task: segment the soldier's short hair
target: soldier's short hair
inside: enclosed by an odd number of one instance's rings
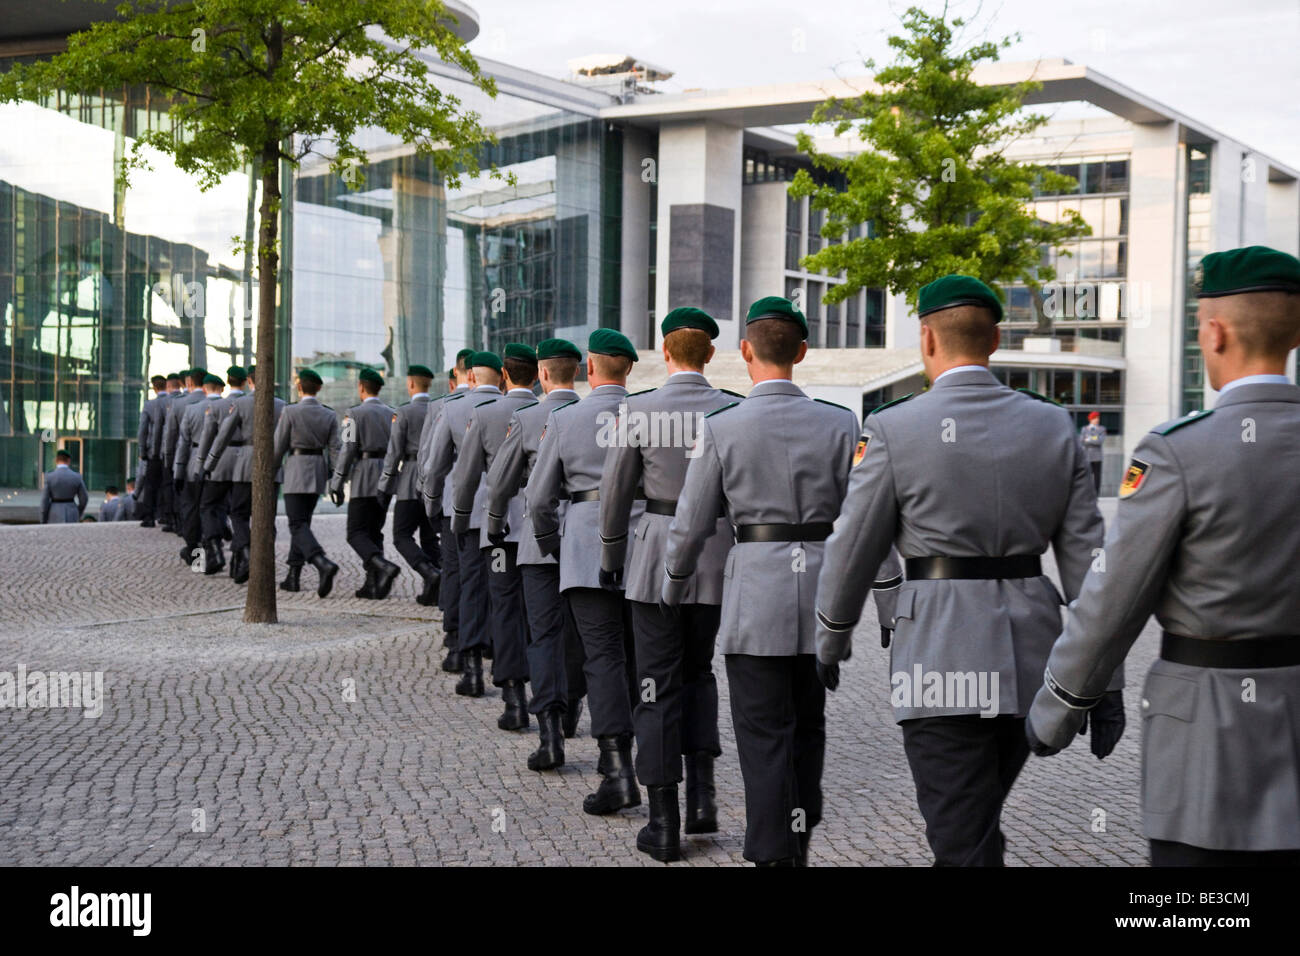
[[[990,355],[994,350],[997,339],[997,317],[991,309],[980,305],[961,305],[932,312],[921,318],[921,323],[930,327],[938,339],[941,348],[949,355],[970,357]]]
[[[1233,329],[1244,352],[1250,357],[1274,357],[1283,356],[1300,343],[1300,295],[1283,291],[1262,291],[1256,292],[1198,299],[1202,315],[1223,321]]]
[[[626,378],[631,369],[633,363],[632,359],[622,355],[611,355],[589,352],[589,356],[592,361],[595,372],[599,377],[614,379]]]
[[[579,359],[569,356],[561,356],[539,360],[539,367],[547,369],[550,379],[558,385],[563,386],[571,386],[575,380]]]
[[[694,328],[679,328],[668,333],[664,338],[664,343],[672,360],[676,365],[693,369],[702,369],[707,361],[712,344],[712,340],[708,332]]]
[[[322,383],[310,378],[299,377],[298,380],[301,390],[304,395],[316,395],[322,387]],[[365,380],[361,380],[361,384],[363,388],[367,388],[371,383]],[[375,391],[369,394],[377,394],[378,388],[376,387]]]
[[[417,386],[423,391],[427,392],[432,385],[433,378],[424,376],[415,375],[407,377],[416,382]]]
[[[192,371],[188,377],[191,387],[195,388],[199,388],[203,386],[203,380],[206,374],[203,370]]]
[[[71,454],[63,449],[57,451],[55,457],[56,461],[71,461]]]
[[[804,341],[802,328],[797,324],[783,319],[758,319],[748,323],[745,328],[745,338],[750,344],[757,359],[767,364],[784,365],[791,365],[799,355],[800,346]]]
[[[151,384],[156,388],[166,387],[165,386],[168,380],[166,376],[160,375],[153,375],[150,380]]]
[[[108,485],[105,489],[105,493],[116,496],[120,493],[116,485]]]
[[[454,370],[462,375],[468,371],[470,367],[468,363],[470,355],[465,355],[467,356],[457,358]]]
[[[359,384],[362,391],[371,396],[377,396],[382,388],[381,382],[370,379],[360,378]]]
[[[517,386],[530,386],[537,380],[537,363],[514,357],[505,357],[503,361],[503,368],[512,383]]]

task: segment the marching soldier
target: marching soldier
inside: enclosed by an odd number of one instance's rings
[[[243,389],[248,373],[242,366],[232,365],[227,370],[227,383],[230,387],[226,395],[208,406],[204,419],[198,452],[203,472],[204,483],[200,506],[201,524],[205,547],[214,547],[223,567],[222,542],[233,537],[229,523],[231,485],[239,455],[239,448],[229,446],[218,456],[209,459],[209,452],[215,442],[219,428],[237,399],[245,394]],[[238,562],[232,548],[231,565],[231,577],[238,576]]]
[[[920,289],[921,357],[933,387],[921,395],[888,403],[866,417],[840,521],[828,542],[817,594],[819,672],[833,691],[866,595],[866,587],[894,543],[905,560],[907,580],[898,594],[891,662],[892,698],[936,865],[1001,866],[1004,844],[1000,828],[1002,805],[1027,756],[1023,721],[1060,621],[1061,596],[1041,568],[1041,553],[1053,547],[1067,600],[1074,598],[1104,533],[1086,457],[1067,412],[1046,398],[1003,386],[988,369],[989,357],[998,346],[1002,306],[994,291],[976,278],[951,274]],[[1106,754],[1114,744],[1112,714],[1094,729],[1094,748],[1107,739]]]
[[[572,610],[586,655],[584,666],[593,737],[598,741],[600,785],[584,799],[583,810],[598,816],[641,804],[641,797],[632,762],[631,684],[635,674],[631,634],[622,593],[601,588],[598,519],[601,475],[604,468],[607,442],[602,439],[627,394],[626,378],[638,356],[634,346],[622,333],[603,327],[590,334],[587,369],[591,391],[584,400],[552,410],[540,436],[538,453],[526,491],[526,507],[531,518],[535,540],[542,553],[560,555],[560,589]],[[567,494],[570,504],[561,530],[558,510],[560,498]],[[634,531],[643,509],[636,506],[628,525]]]
[[[255,366],[247,370],[248,391],[231,402],[205,460],[205,471],[213,471],[227,448],[235,449],[229,496],[232,534],[231,549],[231,578],[239,585],[247,582],[249,570],[250,518],[251,514],[255,391]],[[286,402],[277,397],[273,399],[274,421],[277,427]],[[278,470],[275,479],[277,493],[282,480],[282,475]],[[291,555],[290,568],[295,568]]]
[[[100,507],[97,521],[102,522],[115,522],[125,520],[123,512],[123,498],[119,496],[119,489],[115,485],[110,485],[105,488],[105,498]]]
[[[163,480],[173,480],[173,499],[177,516],[172,529],[188,543],[188,538],[182,526],[186,514],[181,502],[182,490],[175,483],[175,460],[179,445],[179,432],[186,410],[194,405],[205,404],[204,382],[208,374],[204,368],[194,368],[185,373],[185,381],[189,382],[189,389],[179,391],[169,402],[165,410],[163,431],[161,435],[162,444],[159,453],[162,459]],[[195,545],[190,544],[186,549],[186,553],[192,553]],[[197,503],[192,517],[197,521]],[[191,559],[183,555],[182,560],[188,564]],[[194,440],[198,440],[200,432],[196,431]]]
[[[1102,464],[1104,456],[1103,448],[1107,433],[1106,428],[1100,424],[1101,413],[1095,410],[1089,413],[1089,423],[1081,429],[1080,437],[1085,449],[1093,478],[1095,492],[1099,493],[1100,488]]]
[[[637,744],[636,772],[649,794],[650,820],[637,836],[637,848],[663,863],[680,859],[678,788],[686,762],[687,834],[717,832],[712,763],[720,753],[717,685],[711,667],[720,615],[724,565],[733,541],[731,528],[721,508],[678,610],[670,613],[659,605],[667,531],[676,510],[700,422],[706,414],[743,396],[710,386],[702,371],[715,352],[712,342],[720,332],[714,319],[699,308],[683,307],[671,311],[662,322],[663,354],[669,375],[665,386],[629,396],[620,411],[619,437],[608,449],[600,485],[601,581],[610,591],[623,587],[631,609],[638,683],[644,690],[633,712]],[[624,580],[630,514],[643,487],[645,512],[637,528],[638,540]]]
[[[1143,733],[1142,822],[1154,865],[1300,865],[1300,589],[1296,588],[1295,556],[1300,553],[1300,513],[1296,511],[1295,486],[1300,469],[1300,390],[1284,375],[1288,354],[1300,344],[1300,259],[1255,245],[1205,256],[1197,273],[1198,339],[1209,384],[1220,393],[1215,407],[1160,425],[1138,442],[1119,493],[1118,513],[1104,546],[1105,565],[1093,565],[1051,654],[1026,727],[1034,752],[1044,756],[1066,747],[1109,697],[1107,677],[1119,666],[1152,612],[1163,630],[1160,655],[1147,676],[1141,702]]]
[[[214,375],[205,373],[201,381],[203,402],[186,404],[178,426],[172,473],[181,508],[178,532],[186,542],[180,553],[183,563],[192,564],[203,544],[203,567],[205,575],[217,573],[224,564],[218,549],[204,545],[200,509],[203,480],[203,463],[199,453],[201,432],[208,407],[221,398],[222,380]],[[178,401],[172,406],[175,410],[183,404]]]
[[[274,437],[274,451],[276,464],[283,462],[285,508],[291,539],[285,590],[296,591],[300,589],[300,572],[304,562],[312,564],[318,572],[318,597],[323,598],[329,594],[339,566],[330,560],[311,531],[311,521],[319,497],[326,489],[331,466],[340,456],[340,430],[337,417],[331,408],[320,403],[316,397],[323,383],[321,377],[312,369],[304,368],[298,372],[297,389],[300,401],[286,407],[279,418]]]
[[[41,523],[78,523],[90,499],[81,475],[71,468],[71,454],[60,449],[55,455],[56,467],[45,473],[41,502]]]
[[[159,499],[159,491],[161,484],[161,460],[153,458],[152,453],[155,438],[160,438],[168,396],[166,376],[155,375],[150,378],[155,395],[145,401],[141,410],[137,433],[137,444],[138,454],[144,466],[140,471],[142,477],[143,491],[141,498],[142,527],[155,527],[155,512]]]
[[[156,421],[158,428],[156,436],[151,436],[151,453],[156,451],[160,458],[158,470],[159,483],[153,494],[153,507],[155,516],[164,532],[175,532],[177,523],[176,498],[169,472],[163,472],[164,462],[161,457],[163,452],[163,429],[165,425],[166,411],[172,403],[184,397],[185,391],[184,387],[185,373],[172,373],[167,376],[165,393],[156,413]]]
[[[358,391],[361,402],[349,409],[344,419],[341,435],[342,445],[329,486],[331,498],[336,506],[343,506],[344,484],[351,479],[347,511],[347,541],[362,560],[366,573],[365,584],[354,593],[356,598],[385,599],[400,571],[398,566],[383,557],[383,530],[386,511],[380,504],[377,496],[394,410],[377,397],[385,381],[374,369],[364,368],[359,372]],[[280,586],[287,591],[295,582],[287,578]]]
[[[502,365],[504,396],[476,402],[452,472],[453,508],[452,532],[459,534],[468,532],[475,517],[480,523],[479,546],[487,573],[491,638],[494,645],[492,683],[501,689],[504,709],[497,726],[504,730],[524,730],[529,724],[525,684],[529,676],[527,656],[528,631],[521,574],[517,565],[520,519],[503,534],[489,536],[482,527],[484,510],[475,511],[475,499],[482,507],[486,492],[484,478],[506,436],[514,411],[536,403],[531,387],[537,378],[537,354],[527,345],[508,343],[503,350]]]
[[[442,501],[436,500],[423,494],[427,478],[432,439],[448,398],[470,390],[468,359],[475,350],[462,348],[457,354],[456,363],[448,372],[449,391],[426,416],[421,434],[417,462],[418,473],[417,482],[427,518],[438,532],[441,582],[439,586],[438,603],[443,619],[443,645],[447,652],[441,664],[442,669],[449,673],[461,673],[463,666],[459,645],[459,569],[455,535],[450,530],[451,514],[450,485],[445,482]]]
[[[134,520],[137,516],[136,511],[136,501],[135,492],[136,484],[134,480],[128,478],[125,484],[126,493],[121,497],[121,516],[119,520],[128,521]],[[170,486],[170,481],[166,483]]]
[[[487,568],[480,547],[482,489],[478,488],[466,532],[457,533],[448,525],[457,543],[458,595],[457,624],[462,667],[461,678],[455,686],[456,694],[480,698],[485,692],[482,671],[482,660],[490,643]],[[422,492],[427,502],[440,502],[446,493],[447,479],[464,444],[473,407],[481,401],[501,394],[497,384],[500,380],[501,360],[494,352],[478,351],[468,358],[470,382],[475,386],[469,391],[451,395],[442,403],[442,413],[431,438],[428,470]],[[454,501],[455,482],[453,478],[449,494]]]
[[[661,598],[668,609],[682,606],[724,509],[735,529],[735,543],[726,559],[717,650],[725,655],[738,753],[745,787],[746,818],[745,859],[767,867],[805,864],[811,828],[821,821],[821,779],[825,745],[824,692],[815,664],[813,596],[825,546],[845,491],[857,430],[857,417],[846,408],[810,398],[791,381],[794,367],[806,355],[807,322],[789,300],[771,295],[755,302],[748,310],[741,352],[754,385],[747,399],[729,404],[705,416],[667,535]]]
[[[434,374],[425,366],[416,364],[407,369],[407,386],[411,401],[397,409],[393,415],[383,470],[378,487],[380,507],[386,512],[389,499],[395,497],[392,534],[395,548],[422,580],[423,587],[416,600],[420,605],[431,606],[437,602],[440,578],[436,534],[419,498],[417,458],[421,430],[430,408],[430,390]]]
[[[527,617],[527,670],[533,689],[528,711],[538,716],[540,747],[526,759],[528,768],[537,771],[553,769],[565,764],[563,739],[574,737],[585,691],[582,650],[572,615],[559,590],[559,562],[554,555],[543,555],[536,543],[522,492],[535,463],[540,435],[551,411],[579,400],[572,383],[582,355],[575,345],[563,339],[546,339],[536,349],[541,386],[545,394],[540,402],[522,405],[513,412],[502,443],[490,465],[485,482],[485,532],[490,540],[503,535],[518,541],[517,559]],[[561,500],[556,510],[563,522],[568,502]]]

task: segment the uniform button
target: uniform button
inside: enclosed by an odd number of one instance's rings
[[[1141,701],[1141,708],[1144,710],[1149,709],[1150,705],[1149,700],[1144,697]]]

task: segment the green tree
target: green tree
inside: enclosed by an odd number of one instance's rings
[[[493,97],[497,90],[452,29],[453,18],[440,0],[122,0],[115,8],[117,15],[69,38],[67,51],[42,62],[16,65],[0,79],[0,101],[41,99],[62,90],[90,93],[143,85],[169,97],[170,127],[140,134],[119,173],[122,182],[146,163],[141,150],[149,146],[169,155],[179,168],[198,177],[201,188],[210,189],[225,175],[253,164],[260,179],[256,365],[274,371],[282,163],[294,167],[311,153],[329,156],[333,168],[356,189],[367,154],[357,141],[363,131],[378,129],[429,156],[444,179],[455,186],[460,171],[477,171],[479,147],[491,138],[457,97],[439,89],[417,49],[462,68],[477,87]],[[256,390],[250,573],[244,621],[277,621],[274,552],[273,388]]]
[[[816,107],[814,123],[833,123],[836,136],[853,133],[868,147],[853,157],[839,157],[818,151],[811,136],[801,131],[797,143],[816,169],[843,176],[844,190],[829,184],[839,177],[797,172],[789,191],[793,197],[811,196],[811,208],[826,212],[821,235],[832,243],[801,261],[809,271],[846,275],[844,285],[831,285],[824,301],[835,304],[864,287],[883,287],[914,305],[920,287],[950,272],[973,275],[996,287],[1006,281],[1023,281],[1035,290],[1054,278],[1054,270],[1042,262],[1041,249],[1091,231],[1073,210],[1060,222],[1039,222],[1026,207],[1037,183],[1047,192],[1068,192],[1076,181],[1040,166],[1012,162],[1002,154],[1006,145],[1047,123],[1047,117],[1021,111],[1026,96],[1041,86],[1031,81],[1008,86],[983,86],[972,80],[972,72],[979,63],[993,60],[1019,37],[977,43],[961,50],[955,36],[965,22],[912,7],[901,18],[907,33],[887,40],[897,54],[893,63],[875,73],[875,87],[854,98],[832,98]],[[869,223],[869,235],[856,228]]]

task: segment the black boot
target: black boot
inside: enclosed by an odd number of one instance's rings
[[[393,584],[400,572],[399,566],[392,562],[388,561],[380,555],[375,555],[367,562],[374,568],[373,598],[378,599],[384,599],[388,596]]]
[[[209,539],[203,543],[205,556],[204,567],[204,575],[212,575],[218,573],[224,566],[225,562],[220,547],[220,539]]]
[[[795,862],[796,867],[808,867],[808,848],[811,835],[811,830],[806,830],[797,834],[798,846],[798,850]]]
[[[139,526],[142,528],[153,528],[156,526],[155,519],[149,518],[141,521]]]
[[[291,563],[288,567],[285,579],[280,583],[279,588],[284,591],[289,592],[298,592],[300,589],[300,581],[301,565],[292,565]]]
[[[718,831],[714,778],[714,756],[707,751],[685,756],[686,788],[686,810],[685,833],[690,834],[714,833]]]
[[[324,552],[320,552],[311,559],[311,563],[318,572],[318,584],[317,593],[319,598],[324,598],[330,593],[335,576],[339,570],[339,566],[328,559]]]
[[[423,581],[423,587],[416,599],[418,604],[425,606],[435,606],[438,601],[440,585],[440,572],[430,561],[418,562],[414,569]]]
[[[190,565],[194,558],[194,550],[188,545],[183,545],[179,552],[181,560],[183,564]]]
[[[661,786],[648,786],[650,816],[648,824],[639,831],[636,841],[637,848],[659,862],[673,862],[681,859],[679,834],[681,822],[678,801],[678,789],[676,784]]]
[[[602,776],[602,780],[596,791],[584,798],[583,811],[593,815],[606,815],[628,807],[638,806],[641,801],[639,789],[633,769],[631,755],[631,734],[597,737],[600,754],[597,770]]]
[[[498,727],[503,730],[515,731],[527,729],[530,725],[527,707],[527,699],[525,683],[519,680],[507,680],[502,686],[502,698],[505,704],[504,712],[498,719]]]
[[[250,568],[250,556],[248,547],[244,547],[232,554],[231,569],[231,576],[236,584],[244,584],[248,581]]]
[[[374,589],[376,573],[370,561],[366,561],[363,566],[365,570],[365,580],[361,588],[354,592],[355,597],[361,599],[375,599],[375,593]]]
[[[571,739],[575,737],[579,720],[582,714],[583,704],[582,698],[568,700],[566,710],[562,719],[562,726],[564,739]]]
[[[462,677],[455,687],[455,691],[458,695],[476,698],[484,696],[485,692],[482,669],[482,653],[480,648],[473,648],[463,654],[463,668]]]
[[[441,664],[442,670],[449,673],[462,673],[464,665],[463,656],[459,649],[458,632],[452,631],[444,633],[444,646],[448,651]]]
[[[539,748],[527,757],[527,765],[530,770],[539,771],[554,769],[563,765],[565,761],[564,746],[560,726],[560,712],[557,706],[548,708],[538,715],[540,738]]]

